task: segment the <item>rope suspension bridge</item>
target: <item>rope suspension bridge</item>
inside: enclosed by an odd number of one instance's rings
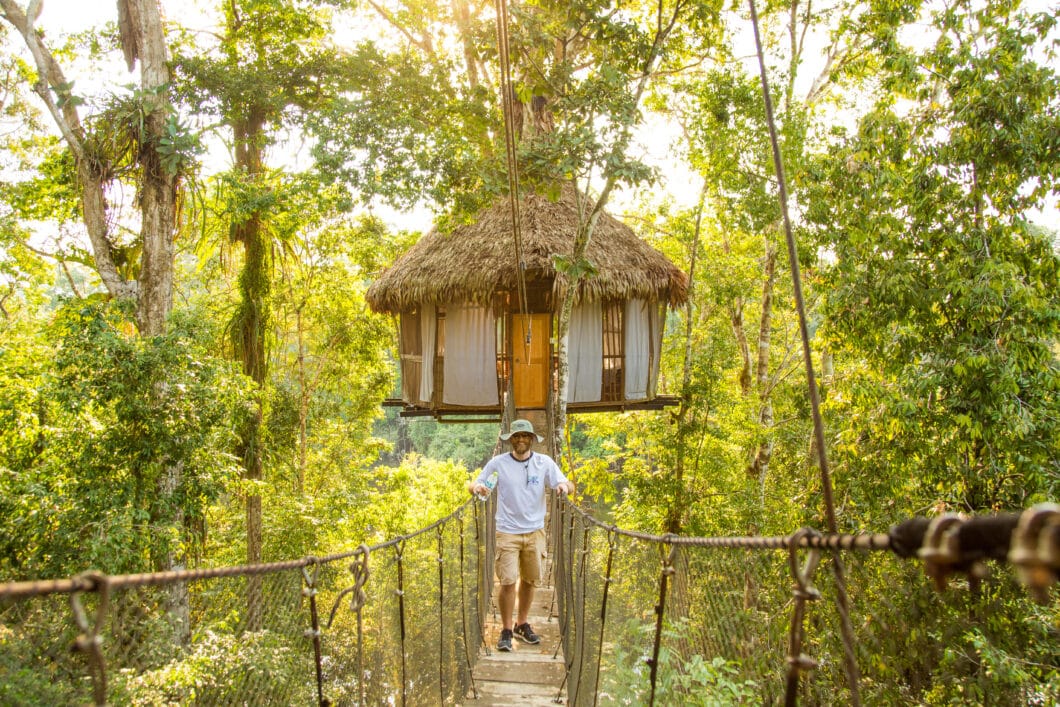
[[[541,647],[493,657],[492,502],[469,501],[444,518],[414,532],[345,553],[261,565],[116,576],[88,573],[68,579],[0,584],[0,704],[317,704],[321,705],[564,704],[827,704],[919,702],[935,668],[952,657],[945,638],[972,625],[988,648],[996,637],[989,614],[1003,602],[1020,604],[1030,624],[1052,625],[1052,654],[1016,657],[1024,666],[1037,666],[1041,679],[1021,704],[1051,704],[1060,698],[1060,656],[1054,584],[1060,571],[1060,506],[1044,503],[1018,514],[978,517],[913,518],[882,534],[822,534],[808,527],[782,537],[692,537],[639,533],[607,524],[561,497],[550,501],[549,527],[553,592],[545,608]],[[851,615],[839,616],[835,578],[817,567],[843,555]],[[171,605],[174,586],[183,588],[191,625],[182,628]],[[846,642],[840,623],[851,624],[855,641]],[[988,564],[1011,564],[1015,571],[988,571]],[[967,668],[988,675],[989,665]],[[507,670],[501,690],[496,673]]]

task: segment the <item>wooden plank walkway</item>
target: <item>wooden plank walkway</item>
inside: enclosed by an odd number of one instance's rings
[[[495,648],[501,630],[500,617],[494,605],[487,614],[485,636],[487,647],[480,646],[478,659],[473,672],[474,680],[479,696],[477,700],[470,698],[463,703],[467,707],[480,707],[498,705],[511,705],[549,707],[566,703],[566,689],[561,690],[565,671],[562,650],[557,650],[560,638],[558,619],[550,614],[550,609],[554,611],[553,587],[538,587],[528,620],[535,632],[541,636],[541,643],[532,646],[514,638],[512,652],[499,652]],[[498,588],[494,585],[494,598]]]

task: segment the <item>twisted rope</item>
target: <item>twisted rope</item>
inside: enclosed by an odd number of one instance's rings
[[[81,591],[75,591],[70,596],[70,603],[76,624],[81,632],[75,639],[74,648],[86,654],[89,664],[95,705],[106,705],[107,681],[105,660],[102,651],[102,632],[109,607],[111,584],[106,576],[98,572],[87,572],[77,578],[90,584],[99,595],[99,602],[94,619],[90,624],[81,601]]]
[[[608,549],[600,613],[600,629],[597,648],[597,662],[595,676],[593,699],[594,707],[598,704],[600,668],[603,652],[604,634],[606,625],[608,596],[612,579],[613,558],[617,543],[617,535],[612,531],[608,531]]]
[[[821,534],[806,536],[796,534],[785,536],[750,536],[704,537],[653,534],[623,529],[613,524],[603,522],[568,501],[567,506],[585,522],[620,536],[652,543],[663,543],[689,547],[786,550],[793,544],[799,547],[838,550],[860,550],[865,551],[892,550],[892,535],[879,533],[869,534]]]
[[[507,4],[506,0],[495,0],[497,45],[500,68],[499,72],[509,188],[509,196],[516,261],[516,273],[521,312],[525,315],[529,314],[524,271],[525,267],[521,234],[521,215],[519,205],[519,189],[518,166],[516,152],[517,147],[514,122],[514,90],[511,84],[511,74],[508,32],[507,28],[509,21]],[[525,356],[528,361],[531,341],[531,324],[528,316],[526,322],[526,331],[523,342]]]
[[[344,596],[351,594],[350,606],[357,616],[358,676],[358,683],[360,695],[360,704],[365,704],[365,699],[363,641],[363,608],[367,600],[366,593],[364,587],[370,575],[369,564],[370,548],[362,544],[355,553],[361,554],[361,561],[352,563],[349,569],[354,579],[354,585],[344,590],[337,596],[330,613],[327,628],[331,628],[336,612]]]
[[[794,298],[797,309],[809,397],[819,464],[828,530],[832,533],[837,533],[837,523],[822,415],[820,409],[820,396],[815,376],[796,245],[788,209],[788,196],[782,156],[778,138],[760,34],[755,0],[748,0],[759,66],[764,105],[778,187],[778,198],[783,219],[789,258]],[[853,645],[855,640],[849,614],[849,599],[847,593],[843,563],[837,553],[833,566],[836,582],[836,602],[841,621],[841,629],[844,647],[844,666],[854,707],[860,707],[859,672],[854,656]]]
[[[328,703],[323,696],[323,675],[321,649],[321,633],[316,599],[317,593],[317,579],[320,565],[314,558],[306,558],[313,561],[311,573],[308,566],[302,568],[302,574],[305,584],[301,594],[309,599],[311,628],[306,631],[306,636],[312,640],[314,654],[315,670],[317,684],[318,704],[322,707]]]
[[[802,673],[817,667],[817,662],[802,653],[806,602],[821,598],[820,592],[812,585],[812,576],[820,560],[820,551],[816,548],[811,548],[804,564],[799,566],[797,545],[793,542],[789,549],[789,564],[795,583],[793,594],[795,599],[789,635],[788,668],[786,681],[785,702],[786,707],[794,707],[797,702],[797,694],[799,678]],[[817,535],[817,531],[810,528],[803,528],[795,533],[793,537],[806,537]]]
[[[675,574],[674,560],[679,546],[670,544],[668,551],[665,546],[660,546],[660,551],[663,557],[659,583],[659,600],[655,607],[656,619],[652,656],[649,661],[650,667],[650,687],[649,706],[654,705],[658,670],[658,662],[661,645],[662,632],[669,578]]]

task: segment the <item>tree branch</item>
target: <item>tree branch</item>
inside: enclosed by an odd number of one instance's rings
[[[368,0],[368,4],[385,20],[407,38],[409,42],[423,51],[427,54],[433,56],[434,51],[429,39],[418,39],[405,27],[400,23],[396,19],[392,14],[373,0]]]
[[[118,272],[113,259],[113,250],[107,235],[106,206],[103,185],[97,165],[92,164],[85,151],[81,136],[84,131],[70,91],[71,86],[51,53],[44,44],[42,36],[33,27],[33,16],[24,12],[14,0],[0,0],[0,10],[4,19],[20,33],[34,60],[40,78],[32,88],[46,105],[74,158],[78,168],[84,220],[92,244],[97,270],[108,292],[115,297],[135,296],[137,283],[125,281]],[[34,12],[39,11],[39,2],[31,2],[27,10]],[[61,106],[52,91],[64,101]]]

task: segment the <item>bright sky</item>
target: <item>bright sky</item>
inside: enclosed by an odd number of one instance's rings
[[[677,133],[672,127],[654,124],[642,133],[650,138],[641,139],[643,158],[663,170],[667,189],[680,204],[692,205],[698,194],[698,179],[675,163],[673,143]],[[117,16],[115,3],[83,0],[43,0],[43,10],[37,25],[50,34],[82,31],[109,21],[115,21]],[[209,13],[204,9],[216,6],[216,0],[162,0],[163,12],[170,16],[179,15],[184,24],[192,24],[196,17],[201,18],[203,29],[209,26]],[[402,228],[428,228],[429,217],[423,213],[404,215],[381,214]],[[1038,11],[1055,12],[1054,0],[1025,0],[1024,7]],[[1056,215],[1056,218],[1041,216],[1045,223],[1060,223],[1057,200],[1055,196],[1046,213]],[[131,82],[123,64],[116,64],[114,83],[119,84]],[[623,195],[617,194],[616,210],[620,210]],[[69,76],[76,82],[88,78]],[[749,46],[748,54],[753,53],[753,46]]]

